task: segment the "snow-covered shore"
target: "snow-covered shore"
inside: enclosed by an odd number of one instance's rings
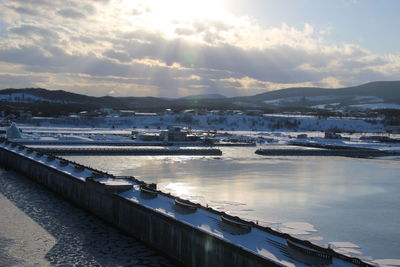
[[[68,117],[62,118],[33,118],[25,121],[24,124],[34,126],[47,126],[58,127],[71,126],[83,128],[109,128],[118,129],[145,128],[164,129],[168,126],[173,125],[188,127],[195,129],[229,131],[325,131],[333,129],[337,129],[343,132],[386,132],[385,127],[381,119],[367,119],[348,117],[333,117],[325,118],[313,116],[277,114],[267,114],[255,116],[247,115],[204,115],[176,114],[174,115],[137,116],[125,117],[88,117],[72,118]]]

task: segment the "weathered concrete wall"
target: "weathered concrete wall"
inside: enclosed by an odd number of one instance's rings
[[[69,200],[78,205],[84,205],[85,201],[85,182],[74,178],[62,172],[58,171],[32,159],[28,158],[22,156],[7,150],[1,149],[0,154],[0,162],[7,167],[15,170],[40,183]]]
[[[277,266],[277,265],[240,248],[199,230],[193,228],[174,219],[151,210],[149,210],[139,204],[133,203],[121,197],[115,196],[120,199],[117,202],[118,217],[116,221],[120,228],[134,236],[171,256],[176,260],[189,266]]]
[[[129,188],[108,186],[94,181],[90,178],[83,181],[41,163],[33,159],[28,158],[0,147],[0,164],[13,169],[40,183],[74,203],[88,210],[127,233],[156,249],[185,266],[279,266],[277,264],[218,238],[185,224],[179,221],[121,197],[114,193],[130,189]]]
[[[86,208],[92,212],[105,220],[110,223],[116,225],[116,220],[118,217],[118,209],[115,209],[118,205],[119,198],[118,200],[115,193],[121,192],[129,190],[133,186],[108,186],[104,184],[93,181],[93,179],[87,179],[86,182],[85,200],[85,204]]]

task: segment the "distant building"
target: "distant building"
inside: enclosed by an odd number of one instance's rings
[[[31,111],[25,111],[21,110],[23,111],[19,111],[19,118],[22,119],[30,119],[32,118],[32,114]]]
[[[186,141],[188,132],[181,127],[177,126],[169,126],[167,131],[161,131],[160,136],[160,140],[167,141]]]
[[[103,114],[109,114],[107,115],[113,114],[116,112],[111,108],[100,108],[100,112]]]
[[[325,132],[324,138],[327,139],[341,139],[342,137],[341,135],[336,133],[332,131],[328,131],[330,132]]]
[[[141,134],[137,134],[136,137],[137,140],[146,141],[158,141],[160,140],[160,136],[158,134],[152,133],[139,133]]]
[[[388,125],[387,127],[386,125],[386,130],[390,133],[396,133],[396,134],[400,133],[400,125]]]

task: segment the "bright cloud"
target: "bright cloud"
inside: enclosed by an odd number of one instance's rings
[[[0,34],[0,88],[40,86],[51,89],[62,89],[94,95],[105,95],[112,91],[114,95],[128,95],[179,96],[183,94],[220,93],[230,96],[258,93],[293,86],[318,86],[337,87],[362,83],[374,80],[392,80],[400,78],[400,54],[377,55],[355,44],[330,44],[325,38],[333,29],[319,29],[308,23],[299,28],[283,23],[277,27],[263,27],[251,18],[236,16],[227,12],[216,1],[162,0],[134,1],[126,0],[68,1],[54,0],[0,1],[0,24],[4,29]]]

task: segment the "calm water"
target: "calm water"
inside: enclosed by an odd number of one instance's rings
[[[66,158],[118,175],[130,175],[147,182],[156,182],[160,189],[231,213],[275,228],[324,245],[330,242],[352,242],[360,248],[343,243],[339,246],[356,256],[360,252],[375,259],[390,258],[400,258],[400,159],[356,159],[340,157],[265,157],[254,154],[255,148],[252,148],[222,148],[223,156],[219,158],[212,157],[122,156],[70,156]]]

